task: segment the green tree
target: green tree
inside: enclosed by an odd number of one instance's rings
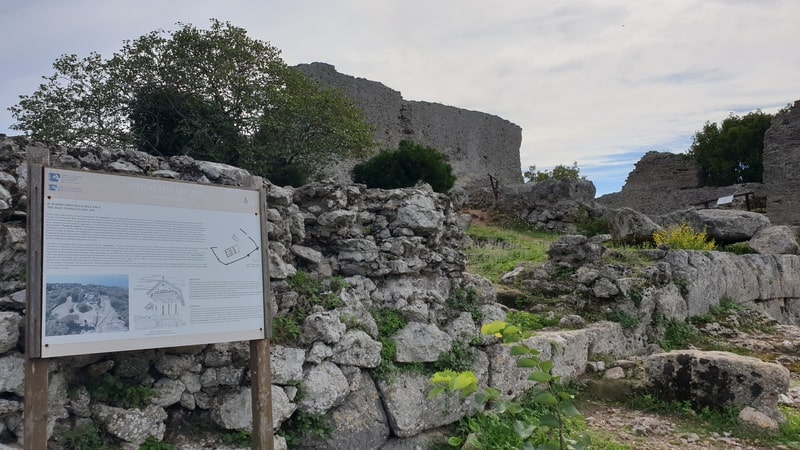
[[[719,126],[715,123],[706,122],[702,131],[696,132],[688,154],[702,166],[706,186],[722,186],[748,182],[761,182],[763,169],[762,158],[765,132],[769,127],[773,116],[757,110],[740,117],[732,114]]]
[[[577,162],[573,162],[572,166],[568,166],[560,164],[554,167],[553,171],[545,170],[537,170],[535,165],[531,165],[528,170],[523,173],[523,178],[525,183],[532,182],[540,182],[552,179],[559,181],[568,180],[585,180],[586,177],[580,175],[580,169],[577,164]]]
[[[363,183],[372,188],[379,188],[390,189],[415,186],[420,181],[430,184],[435,192],[445,192],[453,186],[456,178],[452,173],[452,168],[447,162],[446,156],[434,148],[416,144],[410,141],[401,141],[396,151],[383,151],[366,161],[356,165],[353,169],[353,180],[358,183]]]
[[[124,44],[120,50],[107,60],[95,52],[82,59],[74,55],[64,55],[54,62],[55,71],[32,95],[20,97],[20,102],[10,109],[17,122],[13,127],[37,139],[66,145],[87,146],[92,145],[134,147],[153,154],[168,155],[186,154],[193,157],[239,165],[261,175],[278,176],[283,169],[294,170],[302,177],[291,177],[297,185],[316,173],[333,158],[367,156],[373,149],[372,130],[363,119],[363,114],[337,91],[321,88],[284,63],[278,49],[265,42],[249,38],[244,29],[213,19],[209,29],[200,29],[188,24],[179,24],[176,32],[154,31]]]

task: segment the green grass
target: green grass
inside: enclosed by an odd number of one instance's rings
[[[518,262],[543,262],[548,259],[547,252],[551,243],[557,241],[557,234],[542,231],[505,228],[501,226],[472,224],[466,234],[471,237],[474,244],[465,250],[468,271],[485,277],[494,282],[499,282],[502,275],[514,269]]]

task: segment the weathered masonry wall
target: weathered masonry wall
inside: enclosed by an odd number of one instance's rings
[[[410,140],[416,143],[437,148],[446,154],[457,178],[457,185],[488,185],[488,174],[494,175],[503,185],[522,183],[520,163],[521,127],[494,115],[428,102],[403,100],[401,93],[380,83],[339,73],[332,65],[321,63],[297,65],[299,70],[320,84],[342,90],[365,114],[366,120],[376,128],[375,139],[384,149],[396,149],[401,140]],[[349,162],[337,168],[337,178],[344,181],[355,162]]]
[[[790,225],[800,225],[800,99],[787,111],[776,115],[765,135],[764,141],[763,164],[764,168],[763,181],[767,188],[767,214],[773,223],[778,223]]]

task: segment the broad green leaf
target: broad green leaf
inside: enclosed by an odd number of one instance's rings
[[[517,367],[524,368],[531,368],[538,367],[539,362],[538,359],[530,358],[520,358],[517,362]]]
[[[481,448],[483,447],[481,443],[479,441],[476,436],[468,436],[467,441],[476,448]]]
[[[558,392],[559,398],[561,398],[563,400],[571,400],[573,399],[573,395],[567,392],[560,391]]]
[[[444,370],[446,371],[441,371],[434,373],[432,377],[428,381],[433,384],[438,384],[442,383],[446,384],[450,383],[451,379],[456,376],[455,372],[451,370]]]
[[[539,419],[539,426],[545,426],[556,429],[560,427],[560,423],[558,417],[553,414],[543,414]]]
[[[551,360],[544,360],[543,362],[542,360],[540,367],[542,371],[549,372],[553,367],[553,361]]]
[[[481,327],[481,333],[484,335],[495,335],[501,331],[506,328],[507,324],[501,321],[495,321],[485,324]]]
[[[572,403],[561,404],[561,410],[564,415],[568,417],[575,417],[580,415],[579,411],[578,411]]]
[[[513,346],[510,348],[510,352],[511,356],[515,356],[528,355],[530,354],[530,350],[528,347],[524,346]]]
[[[449,445],[453,447],[458,447],[460,448],[463,442],[463,439],[459,437],[449,437],[447,441],[448,445]]]
[[[541,371],[535,371],[529,375],[528,379],[533,381],[546,383],[551,381],[553,377],[549,374],[545,372]]]
[[[534,396],[533,401],[536,403],[549,406],[555,406],[558,402],[555,396],[554,396],[549,392],[545,391],[541,391]]]
[[[430,400],[436,397],[442,393],[445,389],[445,386],[435,386],[428,394],[428,399]]]
[[[535,429],[534,425],[516,419],[513,426],[515,433],[523,440],[527,439],[532,434]]]
[[[507,412],[513,415],[514,415],[518,414],[523,411],[522,407],[519,403],[515,402],[511,402],[508,407]]]
[[[455,378],[451,379],[451,390],[463,390],[467,388],[471,385],[477,386],[477,378],[473,373],[469,371],[459,373]]]

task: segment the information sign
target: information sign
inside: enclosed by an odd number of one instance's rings
[[[265,338],[264,291],[258,190],[51,168],[47,167],[44,174],[43,200],[42,357],[48,357],[258,339]]]

